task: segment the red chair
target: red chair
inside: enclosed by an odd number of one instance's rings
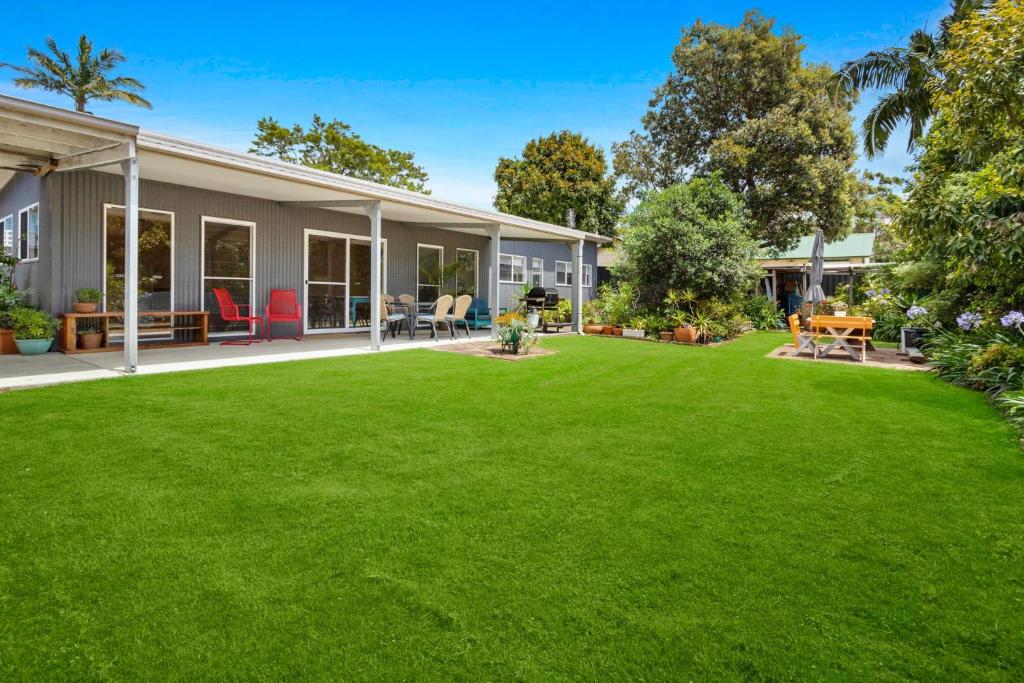
[[[302,329],[303,315],[298,303],[295,290],[272,289],[270,293],[270,302],[265,308],[265,328],[267,341],[273,341],[272,327],[275,322],[282,323],[295,323],[297,330],[295,340],[302,340]]]
[[[257,339],[253,339],[252,329],[253,325],[257,325],[262,333],[263,327],[263,321],[261,317],[251,315],[247,316],[241,315],[241,308],[252,308],[247,304],[235,304],[228,290],[221,288],[213,288],[220,310],[221,319],[227,322],[246,322],[247,340],[232,340],[221,342],[221,345],[248,345],[254,342],[259,343],[261,334],[257,334]]]

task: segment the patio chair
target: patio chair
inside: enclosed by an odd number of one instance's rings
[[[394,312],[390,303],[382,300],[381,305],[381,323],[383,327],[383,334],[385,339],[389,331],[393,339],[397,332],[401,332],[402,325],[406,322],[407,318],[406,314]]]
[[[447,320],[457,335],[458,332],[458,326],[461,322],[467,332],[467,336],[471,336],[471,332],[466,315],[473,299],[471,295],[459,295],[455,300],[454,305],[453,312],[447,316]]]
[[[296,290],[272,289],[270,293],[270,300],[265,309],[265,332],[267,341],[273,341],[273,326],[274,322],[283,323],[291,323],[296,325],[296,340],[302,340],[302,324],[303,318],[302,311],[298,303]]]
[[[800,328],[800,317],[798,313],[794,313],[787,318],[791,332],[793,336],[793,343],[794,349],[790,355],[797,356],[806,351],[815,355],[816,343],[814,336],[809,333],[802,332]]]
[[[394,295],[386,294],[387,293],[380,295],[382,296],[382,300],[390,304],[390,303],[394,303],[395,299]]]
[[[214,288],[213,291],[219,305],[221,318],[226,322],[246,322],[247,339],[245,341],[239,340],[230,340],[221,342],[221,345],[247,345],[261,342],[259,333],[254,340],[252,331],[255,324],[262,333],[263,320],[260,316],[242,315],[241,309],[247,308],[252,309],[249,304],[235,304],[229,291],[222,288]]]
[[[399,302],[403,304],[411,304],[415,302],[415,297],[409,294],[400,294],[398,298]]]
[[[437,329],[439,325],[446,325],[453,340],[454,338],[454,328],[448,319],[448,314],[453,302],[453,297],[450,295],[443,295],[436,300],[431,309],[431,313],[422,314],[416,315],[416,325],[425,324],[429,325],[432,331],[432,337],[438,339]]]
[[[489,328],[491,324],[491,318],[487,300],[480,298],[473,298],[470,306],[466,313],[466,319],[468,324],[474,329]]]

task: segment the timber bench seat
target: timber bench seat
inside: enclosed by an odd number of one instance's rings
[[[139,323],[140,340],[146,336],[156,337],[145,341],[147,346],[172,347],[208,345],[208,311],[185,311],[139,311]],[[61,327],[59,337],[59,350],[66,354],[90,353],[120,350],[121,346],[111,346],[110,320],[123,320],[125,313],[121,311],[100,312],[88,313],[67,313],[61,315]],[[103,335],[100,347],[96,349],[77,349],[77,333],[84,325],[91,327],[98,326]]]

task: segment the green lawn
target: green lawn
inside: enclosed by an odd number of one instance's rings
[[[1024,464],[1015,435],[979,394],[947,385],[921,373],[765,359],[789,335],[761,333],[712,349],[598,338],[547,339],[558,355],[510,363],[427,350],[116,380],[0,394],[0,679],[306,678],[633,679],[1020,680],[1024,671]]]

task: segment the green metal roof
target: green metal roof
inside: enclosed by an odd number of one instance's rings
[[[871,257],[873,253],[874,233],[854,233],[841,240],[830,242],[826,242],[824,252],[826,259],[846,259],[856,257]],[[814,235],[802,237],[794,248],[780,253],[771,249],[762,255],[761,259],[810,259],[814,241]]]

